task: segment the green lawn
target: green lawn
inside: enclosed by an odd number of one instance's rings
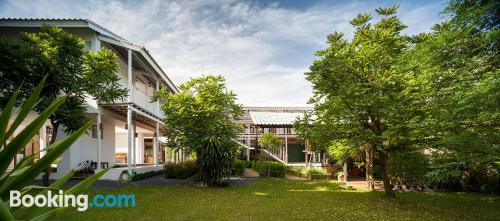
[[[92,208],[84,212],[67,209],[54,220],[156,220],[300,220],[500,220],[500,197],[477,194],[451,193],[399,193],[396,200],[387,198],[380,192],[348,191],[339,189],[335,181],[294,181],[282,179],[263,179],[246,186],[214,189],[189,187],[156,187],[132,186],[117,190],[109,191],[97,190],[93,193],[136,193],[137,202],[136,208],[114,208],[110,209]]]

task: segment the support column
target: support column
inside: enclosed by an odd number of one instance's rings
[[[128,51],[128,65],[127,63],[128,79],[127,77],[128,81],[128,103],[130,103],[134,100],[132,100],[133,94],[133,81],[132,64],[132,52],[129,48]]]
[[[128,104],[127,116],[127,120],[128,140],[128,148],[127,159],[128,173],[131,174],[132,174],[132,169],[131,171],[132,163],[132,148],[133,144],[135,141],[135,139],[133,135],[132,117],[133,111],[132,113],[132,108],[131,104]]]
[[[132,160],[133,164],[134,169],[136,166],[136,158],[137,160],[136,153],[137,144],[136,131],[136,125],[134,120],[132,123],[132,130],[133,132],[132,137],[133,141],[132,145],[133,153],[132,151],[133,162]]]
[[[287,164],[288,162],[288,132],[289,131],[285,130],[285,147],[284,156],[284,160]]]
[[[97,110],[96,128],[97,130],[97,168],[101,168],[101,157],[102,141],[101,136],[102,138],[101,124],[102,126],[101,117],[101,108],[98,103]]]
[[[128,88],[127,86],[128,92],[128,99],[127,97],[128,105],[127,121],[128,129],[128,152],[127,156],[128,158],[127,162],[128,166],[128,170],[129,174],[132,174],[132,166],[135,165],[133,154],[135,151],[135,134],[132,116],[133,112],[132,110],[133,94],[133,84],[132,61],[132,50],[128,48],[127,53],[127,72]]]
[[[153,143],[153,160],[155,165],[157,166],[158,164],[158,152],[159,148],[160,126],[159,122],[156,122],[155,135]],[[161,110],[160,105],[160,103],[159,98],[156,102],[156,108],[158,117],[160,117]],[[160,84],[158,78],[156,80],[156,91],[158,91],[160,86]]]
[[[156,166],[158,165],[158,158],[159,140],[159,124],[157,121],[156,126],[156,128],[155,135],[153,139],[153,161]]]

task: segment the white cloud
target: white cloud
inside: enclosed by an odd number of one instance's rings
[[[12,17],[81,17],[88,18],[137,44],[145,45],[169,76],[178,84],[202,74],[222,74],[227,78],[229,88],[236,92],[241,102],[245,104],[298,104],[305,103],[311,94],[311,86],[305,79],[303,74],[314,59],[314,52],[325,47],[325,36],[334,31],[346,32],[347,37],[352,30],[348,22],[359,12],[372,12],[377,5],[356,2],[335,4],[320,4],[304,9],[294,9],[283,7],[278,4],[264,4],[247,1],[146,1],[142,2],[128,1],[102,1],[94,0],[78,2],[33,1],[27,2],[11,1],[1,4],[0,13]],[[425,15],[436,8],[436,4],[429,6],[413,7],[402,7],[402,19],[417,29],[411,29],[408,33],[427,31],[434,23],[435,14]],[[415,17],[421,17],[417,23]]]

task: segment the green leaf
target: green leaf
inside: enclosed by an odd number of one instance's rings
[[[15,137],[11,142],[0,151],[0,172],[4,173],[11,161],[10,160],[14,158],[17,153],[26,145],[45,123],[51,114],[54,113],[57,108],[64,103],[65,97],[54,100],[48,108],[44,111],[34,120]],[[28,107],[23,107],[23,110]]]
[[[7,135],[6,137],[7,128],[11,114],[13,108],[18,95],[20,90],[21,85],[15,92],[10,99],[5,107],[4,107],[2,112],[0,116],[0,144],[2,144],[5,142]]]
[[[65,194],[78,194],[86,190],[102,176],[112,168],[107,168],[109,169],[104,169],[82,181],[76,185],[66,191],[65,190]]]
[[[65,207],[58,207],[60,208],[55,208],[48,211],[42,214],[31,219],[28,220],[30,221],[43,221],[47,220],[51,217],[57,213],[58,213],[65,209]]]
[[[74,170],[72,170],[66,174],[62,177],[61,177],[56,181],[50,185],[50,187],[58,189],[62,188],[67,181],[74,175],[76,171]]]
[[[0,139],[2,145],[6,139],[11,136],[18,127],[26,118],[26,117],[34,108],[39,102],[39,97],[44,85],[44,84],[47,77],[46,75],[40,82],[29,97],[22,106],[16,118],[11,125],[9,130],[4,133],[5,134],[0,134]],[[15,92],[18,93],[19,91]]]
[[[82,135],[92,126],[92,122],[87,122],[86,124],[63,140],[63,141],[50,145],[51,151],[47,152],[47,154],[39,160],[20,176],[12,182],[6,183],[0,187],[0,193],[3,199],[8,196],[8,190],[16,189],[20,189],[24,185],[31,183],[33,179],[41,173],[45,169],[78,139]]]
[[[5,201],[0,200],[0,217],[2,217],[2,220],[9,221],[15,221],[15,219],[10,211],[8,206],[3,202]]]

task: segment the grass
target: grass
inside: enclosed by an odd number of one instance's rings
[[[387,198],[380,192],[375,192],[340,190],[336,181],[294,181],[276,178],[267,178],[246,186],[213,189],[190,187],[159,187],[131,186],[116,190],[95,190],[91,193],[112,194],[136,194],[136,208],[91,208],[84,212],[79,212],[73,209],[67,209],[53,220],[132,220],[136,221],[145,220],[497,220],[500,216],[500,197],[480,194],[460,193],[399,193],[396,199]]]

